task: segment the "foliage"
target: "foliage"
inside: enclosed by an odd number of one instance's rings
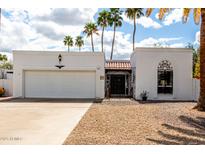
[[[118,8],[110,8],[109,17],[108,22],[111,27],[113,26],[113,32],[114,30],[112,44],[111,53],[110,60],[112,60],[114,48],[115,37],[116,27],[121,27],[122,25],[123,18],[122,17],[122,11]]]
[[[193,73],[192,71],[193,75],[193,78],[199,78],[199,72],[197,72],[201,69],[199,69],[200,63],[199,65],[200,60],[199,62],[199,55],[200,57],[199,53],[199,49],[195,49],[194,45],[191,43],[189,41],[185,47],[186,48],[192,49],[193,51],[193,62],[192,60],[193,64],[192,67],[193,65]]]
[[[127,8],[125,12],[126,16],[131,20],[133,20],[134,24],[133,27],[134,25],[133,36],[133,52],[135,48],[135,39],[136,25],[136,19],[138,19],[142,16],[144,16],[143,9],[141,8]]]
[[[83,31],[86,35],[87,33],[87,37],[92,36],[90,35],[97,34],[98,36],[98,32],[97,25],[95,23],[89,22],[88,24],[87,22],[84,28],[84,31]]]
[[[108,20],[110,15],[110,12],[109,12],[105,10],[101,10],[103,11],[99,12],[99,15],[97,19],[97,25],[101,27],[105,27],[104,28],[108,26],[109,24]]]
[[[132,20],[137,19],[138,19],[142,16],[144,16],[143,9],[141,8],[127,8],[125,12],[126,16],[130,19]]]
[[[168,43],[164,41],[160,41],[156,43],[154,43],[154,47],[163,48],[169,47],[170,46],[169,43]]]
[[[2,62],[4,63],[0,64],[0,68],[2,69],[6,69],[11,70],[13,69],[13,64],[9,63],[11,62],[5,61],[7,62]]]
[[[4,55],[0,54],[0,61],[7,61],[8,59],[6,55]]]
[[[75,42],[75,44],[78,48],[79,46],[79,50],[80,52],[80,48],[84,45],[84,42],[82,36],[77,36]]]
[[[112,28],[113,25],[117,27],[121,27],[122,25],[123,18],[122,17],[122,11],[118,8],[110,8],[109,17],[109,24]]]
[[[201,9],[199,8],[194,8],[193,11],[193,15],[194,21],[197,25],[198,23],[199,25],[201,13]],[[183,18],[182,19],[184,20],[182,20],[185,24],[187,22],[191,9],[189,8],[184,8],[183,11]]]
[[[192,43],[188,42],[185,47],[186,48],[195,50],[194,49],[194,45]]]
[[[201,10],[200,8],[194,8],[193,10],[193,14],[194,22],[197,24],[201,23],[200,22]],[[187,22],[190,12],[191,12],[191,8],[184,8],[183,11],[182,22],[185,23]],[[165,14],[171,11],[173,9],[167,8],[160,8],[158,16],[160,20],[162,20]],[[148,8],[146,11],[146,16],[150,16],[153,11],[153,8]]]
[[[200,58],[199,53],[197,59],[197,60],[194,66],[194,73],[193,74],[194,78],[200,79]]]
[[[0,69],[6,69],[10,70],[13,69],[13,65],[9,62],[8,63],[8,59],[6,55],[4,55],[0,54],[0,61],[1,61],[0,65]]]
[[[83,32],[88,35],[86,36],[91,38],[92,50],[94,52],[93,35],[93,34],[97,34],[98,36],[98,32],[97,25],[95,23],[89,22],[88,24],[87,22],[84,28],[84,31]]]
[[[69,52],[70,50],[69,46],[70,47],[74,46],[73,45],[73,40],[71,36],[67,35],[66,37],[65,35],[64,41],[64,45],[68,47],[68,50]]]
[[[98,26],[102,27],[101,43],[102,50],[101,48],[102,52],[104,51],[103,46],[103,44],[104,30],[107,26],[108,28],[109,23],[109,20],[110,12],[109,12],[105,10],[104,10],[100,12],[98,18],[97,17],[97,22]]]

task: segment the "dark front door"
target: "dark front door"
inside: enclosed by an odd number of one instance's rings
[[[125,95],[125,75],[111,75],[111,88],[110,86],[111,90],[111,96],[112,94],[115,95]]]

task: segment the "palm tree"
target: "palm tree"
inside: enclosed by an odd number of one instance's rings
[[[136,25],[136,19],[138,19],[142,16],[144,15],[143,10],[142,8],[127,8],[125,12],[126,16],[130,19],[133,20],[134,25],[133,36],[133,50],[134,52],[135,44],[135,39]]]
[[[88,24],[87,22],[84,28],[84,31],[83,32],[87,34],[87,38],[88,37],[90,36],[91,40],[92,48],[93,53],[94,51],[93,36],[93,34],[97,34],[98,36],[98,32],[97,25],[95,23],[89,22]]]
[[[103,41],[104,33],[104,29],[108,26],[109,22],[108,24],[109,14],[109,12],[105,10],[104,10],[99,13],[99,17],[97,18],[97,22],[98,26],[102,27],[101,43],[102,50],[101,48],[102,52],[104,51],[103,46]]]
[[[119,27],[123,26],[122,25],[122,23],[123,19],[121,15],[122,15],[122,11],[118,8],[110,8],[109,18],[108,22],[109,20],[109,24],[111,27],[114,26],[113,31],[114,31],[112,45],[110,60],[112,60],[114,47],[115,37],[116,28]]]
[[[195,108],[201,111],[205,111],[205,8],[199,9],[201,8],[196,8],[194,9],[193,10],[193,14],[195,23],[198,24],[200,23],[200,17],[201,19],[200,37],[200,96],[196,107]],[[184,8],[183,11],[183,17],[182,19],[183,23],[186,23],[191,10],[190,8]],[[161,20],[166,12],[167,12],[171,9],[163,8],[161,8],[159,11],[159,19]],[[146,14],[148,16],[150,15],[153,10],[154,9],[147,9]]]
[[[82,36],[77,36],[75,42],[75,44],[78,48],[79,46],[79,52],[81,48],[84,44],[84,42]]]
[[[67,35],[66,37],[65,35],[64,41],[64,45],[68,47],[68,53],[70,51],[70,47],[74,46],[73,45],[73,40],[71,36]]]

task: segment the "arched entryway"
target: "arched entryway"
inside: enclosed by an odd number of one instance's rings
[[[158,66],[158,87],[157,91],[158,89],[158,94],[173,94],[173,69],[170,62],[168,60],[164,60],[160,62]]]

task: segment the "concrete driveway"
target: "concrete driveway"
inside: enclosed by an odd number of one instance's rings
[[[17,99],[13,100],[0,102],[0,144],[62,144],[66,138],[73,129],[77,124],[84,114],[88,109],[92,103],[92,101],[85,101],[81,100],[77,101],[66,100],[32,99]]]

